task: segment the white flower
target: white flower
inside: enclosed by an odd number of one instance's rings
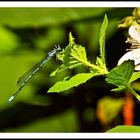
[[[129,38],[128,36],[126,43],[131,43],[132,46],[131,47],[130,51],[126,53],[119,59],[118,64],[119,65],[123,63],[125,61],[130,60],[134,60],[135,70],[140,71],[140,25],[133,25],[129,28],[128,32],[130,36]]]
[[[129,34],[131,38],[132,38],[138,42],[139,44],[140,42],[140,25],[134,25],[136,26],[132,25],[132,27],[131,25],[128,31]]]
[[[134,60],[135,70],[140,71],[140,48],[136,49],[133,49],[133,50],[126,53],[119,59],[118,64],[119,65],[123,63],[125,61],[130,60]]]

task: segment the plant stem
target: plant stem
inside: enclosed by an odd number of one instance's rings
[[[73,57],[85,65],[97,70],[102,74],[108,74],[109,73],[106,68],[106,66],[104,69],[100,67],[90,63],[91,62],[85,61],[84,60],[77,57],[71,54],[72,58]]]
[[[128,86],[127,87],[129,92],[131,92],[140,102],[140,95],[137,94],[130,85]]]
[[[91,62],[87,62],[86,65],[93,68],[93,69],[97,69],[100,73],[104,74],[108,74],[109,73],[105,67],[104,69],[100,67],[90,63]]]

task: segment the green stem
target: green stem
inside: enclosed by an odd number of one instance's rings
[[[70,55],[73,57],[84,64],[85,65],[97,70],[101,73],[104,74],[108,74],[108,72],[106,68],[106,66],[104,69],[100,67],[90,63],[91,62],[85,61],[82,59],[80,59],[80,58],[73,55]]]
[[[89,62],[84,63],[88,66],[94,68],[92,69],[97,69],[100,73],[104,74],[108,74],[108,72],[106,68],[104,68],[104,69],[100,67],[90,63],[91,62]]]
[[[131,92],[140,102],[140,95],[137,94],[130,85],[128,86],[127,87],[129,92]]]

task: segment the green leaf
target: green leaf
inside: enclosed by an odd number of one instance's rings
[[[134,61],[132,60],[127,60],[129,61],[125,61],[120,65],[111,70],[107,76],[107,78],[105,79],[107,83],[109,83],[117,86],[118,88],[111,90],[114,91],[119,91],[126,90],[130,92],[132,94],[140,101],[140,95],[136,93],[131,85],[131,82],[137,78],[137,76],[135,77],[134,75],[133,79],[130,80],[130,78],[131,78],[135,67],[134,65]]]
[[[105,67],[105,34],[108,24],[108,19],[106,15],[105,15],[100,31],[100,36],[99,40],[100,48],[100,55],[104,65]]]
[[[104,65],[102,59],[99,57],[97,57],[96,60],[96,65],[101,66],[99,67],[104,68]]]
[[[74,68],[73,67],[73,65],[77,65],[76,66],[83,63],[87,63],[87,58],[85,48],[80,45],[76,45],[74,42],[74,37],[73,39],[71,32],[69,35],[69,41],[70,41],[69,45],[65,48],[64,52],[64,56],[63,61],[65,66],[70,67]]]
[[[119,86],[119,87],[111,90],[111,91],[118,92],[124,91],[126,88],[125,86]]]
[[[75,37],[74,39],[73,37],[71,31],[69,34],[69,41],[72,45],[74,42]]]
[[[131,78],[130,79],[129,83],[130,81],[130,83],[138,79],[139,77],[140,79],[140,72],[134,72]]]
[[[128,133],[128,132],[131,133],[129,132],[135,133],[136,132],[140,132],[140,126],[132,126],[124,125],[121,125],[117,126],[107,131],[107,133],[110,132],[114,132],[121,133],[119,132]]]
[[[50,88],[48,92],[61,92],[69,89],[73,87],[76,87],[83,83],[84,83],[88,80],[92,78],[92,77],[96,75],[97,74],[91,73],[80,73],[76,75],[69,79],[70,80],[65,79],[62,81],[57,82],[57,83]]]
[[[53,72],[52,71],[51,76],[55,76],[57,73],[67,69],[72,69],[76,67],[81,65],[88,66],[88,67],[93,65],[91,64],[87,61],[87,57],[85,48],[84,47],[80,45],[76,45],[74,42],[74,39],[70,31],[69,38],[69,43],[67,47],[58,54],[57,58],[61,61],[63,62],[63,64]],[[95,66],[95,67],[99,68],[96,66]]]
[[[92,68],[92,71],[95,71],[102,74],[106,74],[108,73],[105,62],[105,32],[108,24],[108,20],[106,15],[105,15],[102,26],[101,25],[100,36],[99,42],[100,44],[100,52],[101,58],[97,56],[96,65],[92,64],[89,62],[88,62],[85,48],[83,46],[75,44],[74,39],[71,32],[70,31],[69,38],[69,43],[65,50],[61,51],[58,56],[58,59],[62,61],[63,63],[62,65],[53,72],[52,72],[50,76],[54,76],[59,72],[67,69],[71,69],[76,67],[80,65],[83,65]]]
[[[70,66],[67,66],[63,64],[60,66],[58,67],[60,68],[58,68],[50,74],[50,76],[54,76],[60,72],[61,72],[67,69],[71,69],[80,65],[82,64],[74,64]]]
[[[78,61],[83,63],[87,63],[87,58],[85,48],[80,45],[74,45],[72,49],[71,50],[71,54],[70,54],[73,58],[70,58],[73,59],[74,57],[74,59],[78,60]]]
[[[119,87],[120,86],[125,86],[129,85],[129,81],[133,73],[134,69],[134,61],[130,60],[123,62],[122,64],[118,66],[111,70],[107,76],[107,78],[105,79],[107,83],[113,84]]]

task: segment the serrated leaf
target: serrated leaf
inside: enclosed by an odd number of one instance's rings
[[[82,65],[86,65],[87,63],[89,64],[88,60],[87,62],[87,57],[86,53],[85,48],[80,45],[76,45],[74,42],[74,39],[70,31],[69,38],[69,43],[67,47],[66,46],[65,50],[61,51],[58,55],[58,59],[62,61],[63,63],[58,69],[53,72],[52,72],[51,76],[55,76],[57,73],[67,69],[72,69],[78,66]]]
[[[125,86],[129,84],[129,81],[133,73],[134,69],[134,62],[133,60],[129,60],[122,63],[122,64],[118,66],[111,70],[107,76],[107,78],[105,79],[107,83],[113,84],[117,86]]]
[[[108,24],[108,19],[106,15],[105,15],[100,31],[100,36],[99,40],[100,48],[100,55],[104,65],[105,65],[105,34]]]
[[[72,68],[82,65],[78,63],[79,64],[73,64],[69,66],[66,66],[63,64],[58,68],[50,74],[50,76],[54,76],[60,72],[61,72],[67,69],[74,69]]]
[[[85,62],[86,63],[87,62],[87,58],[85,48],[80,45],[74,45],[71,50],[71,54],[70,55],[77,60],[81,62]]]
[[[111,91],[118,92],[124,91],[126,88],[125,86],[119,86],[119,87],[111,90]]]
[[[69,40],[70,44],[73,44],[74,43],[74,39],[75,39],[72,35],[71,31],[69,34]]]
[[[68,79],[65,79],[62,81],[57,82],[57,83],[50,88],[48,92],[61,92],[69,89],[73,87],[76,87],[83,83],[84,83],[88,80],[92,78],[92,77],[96,75],[97,74],[89,73],[82,73],[78,74],[67,80]]]
[[[52,72],[51,76],[55,76],[57,73],[66,69],[71,69],[76,67],[80,65],[83,65],[88,67],[92,67],[93,70],[91,71],[98,71],[100,73],[104,74],[108,73],[105,62],[105,32],[108,24],[108,20],[106,15],[105,15],[102,26],[101,26],[99,42],[100,44],[100,54],[101,58],[97,57],[96,64],[97,65],[92,64],[89,62],[88,62],[85,48],[83,46],[75,44],[74,39],[71,32],[69,34],[69,43],[67,47],[62,51],[59,53],[58,58],[60,60],[64,63],[63,64],[53,72]]]
[[[116,91],[123,90],[123,86],[125,87],[124,90],[126,90],[133,94],[140,102],[140,98],[139,94],[138,94],[134,91],[132,85],[131,87],[130,79],[133,73],[135,67],[134,62],[133,60],[127,60],[129,61],[125,61],[120,65],[111,70],[107,76],[107,78],[105,79],[107,83],[113,84],[118,87],[117,89],[113,89],[113,91]]]
[[[138,79],[139,77],[140,79],[140,72],[134,72],[131,78],[130,79],[129,83],[130,81],[130,83]]]
[[[76,45],[74,41],[74,39],[70,31],[69,38],[69,45],[65,48],[64,53],[63,62],[64,60],[64,65],[70,67],[72,66],[70,65],[80,64],[85,62],[85,63],[87,62],[87,58],[85,48],[80,45]]]

